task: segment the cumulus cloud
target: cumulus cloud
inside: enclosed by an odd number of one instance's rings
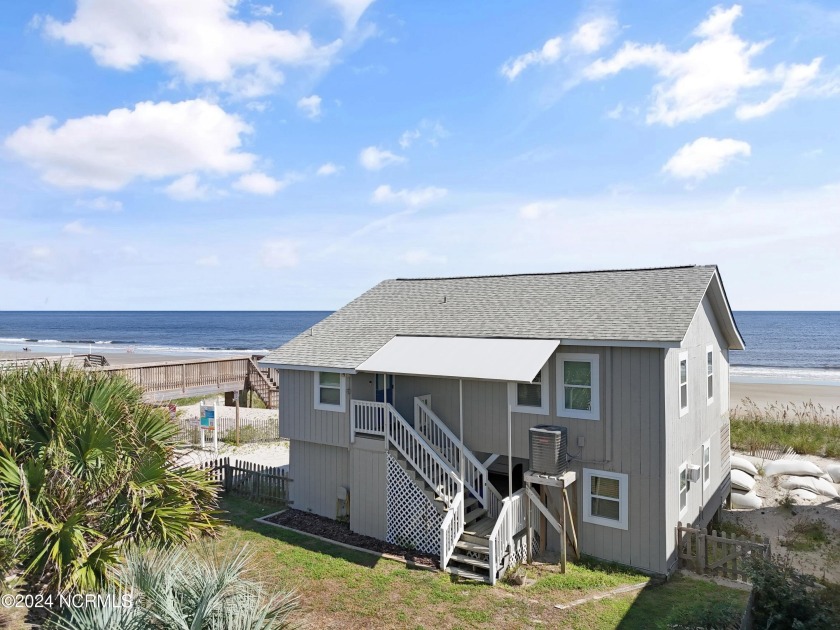
[[[402,149],[409,149],[414,143],[422,138],[432,146],[437,146],[440,140],[448,137],[449,133],[439,121],[422,119],[416,128],[407,130],[401,135],[398,141]]]
[[[751,146],[746,142],[729,138],[725,139],[718,139],[706,137],[701,137],[693,142],[686,144],[675,153],[663,167],[663,171],[678,179],[701,180],[716,173],[738,156],[748,157],[751,153]]]
[[[89,234],[93,231],[86,226],[80,221],[76,220],[78,221],[73,221],[65,225],[62,230],[65,233],[75,235],[84,235]]]
[[[605,16],[598,16],[583,23],[567,37],[559,36],[548,39],[541,47],[515,57],[504,63],[500,69],[501,74],[511,81],[515,80],[527,68],[534,65],[549,65],[557,62],[563,58],[581,54],[585,55],[593,54],[612,41],[617,25],[613,19]]]
[[[259,259],[261,266],[268,269],[279,269],[296,267],[299,263],[299,259],[298,246],[296,242],[290,239],[279,239],[264,242],[260,250]]]
[[[359,159],[360,164],[367,170],[380,170],[387,166],[406,162],[407,158],[395,154],[389,151],[374,146],[370,146],[365,148],[360,152]]]
[[[297,107],[309,118],[316,121],[321,115],[321,104],[322,100],[320,96],[316,95],[313,95],[301,98],[297,102]]]
[[[338,166],[331,162],[327,162],[318,168],[316,174],[319,176],[328,176],[336,174],[343,168]]]
[[[180,201],[199,200],[208,199],[210,192],[208,186],[201,185],[199,177],[195,174],[187,174],[169,184],[163,191],[172,198]]]
[[[184,102],[140,102],[132,109],[123,108],[113,110],[106,115],[98,115],[68,120],[59,126],[53,117],[42,117],[18,129],[5,139],[5,145],[12,153],[38,170],[46,182],[62,187],[84,187],[105,190],[118,190],[136,178],[160,179],[202,171],[227,174],[249,170],[255,161],[255,156],[241,151],[241,136],[251,132],[251,128],[237,116],[229,114],[217,105],[198,99]]]
[[[326,66],[342,46],[341,39],[323,46],[316,45],[308,31],[279,30],[265,20],[245,21],[237,17],[237,0],[121,0],[118,11],[111,0],[79,0],[74,16],[66,23],[49,16],[40,21],[44,32],[50,38],[87,48],[99,65],[130,71],[146,61],[157,62],[171,69],[176,76],[192,83],[214,83],[233,93],[252,97],[269,92],[285,79],[279,66]]]
[[[271,196],[284,189],[297,178],[292,175],[288,175],[282,179],[277,179],[262,172],[252,172],[241,176],[233,184],[234,188],[241,191],[264,196]]]
[[[99,196],[91,199],[77,199],[74,205],[78,208],[84,208],[96,211],[105,212],[120,212],[123,208],[122,201],[111,199],[105,196]]]
[[[372,196],[373,203],[401,203],[411,207],[417,207],[428,204],[441,199],[446,196],[448,192],[446,189],[437,187],[420,187],[412,189],[393,190],[390,185],[382,185],[376,188]]]
[[[361,17],[374,0],[329,0],[329,2],[337,8],[343,17],[346,27],[351,29],[355,27]]]
[[[708,16],[692,33],[700,40],[686,51],[671,50],[661,44],[652,45],[627,42],[611,57],[597,60],[584,69],[584,76],[591,80],[601,80],[632,68],[647,67],[654,69],[661,81],[653,87],[651,106],[646,117],[648,124],[659,123],[672,126],[682,122],[699,119],[709,114],[734,105],[747,94],[759,88],[777,85],[782,87],[763,101],[754,105],[744,104],[735,113],[740,118],[751,118],[768,114],[784,103],[797,97],[812,84],[819,74],[821,59],[815,59],[809,64],[778,64],[772,71],[754,65],[754,60],[771,42],[748,42],[733,32],[734,23],[742,14],[742,7],[735,5],[729,8],[715,7]]]

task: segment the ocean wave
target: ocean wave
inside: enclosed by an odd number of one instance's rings
[[[840,385],[840,369],[832,367],[828,368],[819,368],[752,366],[733,365],[730,369],[730,374],[733,379],[738,380],[775,382],[829,384]]]

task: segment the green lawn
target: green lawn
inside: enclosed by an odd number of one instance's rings
[[[221,529],[219,537],[222,546],[247,544],[257,558],[256,565],[266,583],[279,588],[295,588],[301,596],[301,615],[311,627],[476,628],[480,627],[617,628],[666,628],[675,622],[696,620],[700,624],[712,608],[726,603],[743,608],[747,593],[685,578],[676,578],[666,584],[560,611],[554,605],[646,579],[642,576],[624,568],[588,563],[572,564],[564,576],[551,566],[528,567],[528,576],[537,582],[527,587],[495,586],[453,580],[448,574],[407,568],[404,564],[339,547],[302,535],[254,522],[253,518],[272,510],[232,496],[222,500],[230,523]]]

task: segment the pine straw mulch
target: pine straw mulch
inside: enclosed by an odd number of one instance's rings
[[[420,566],[438,567],[438,558],[434,555],[412,550],[371,537],[353,532],[349,529],[349,524],[306,512],[290,508],[278,514],[265,518],[265,520],[305,533],[316,535],[330,540],[397,557]]]

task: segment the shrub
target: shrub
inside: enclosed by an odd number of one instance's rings
[[[169,421],[166,412],[142,403],[140,388],[122,378],[51,366],[0,373],[0,527],[15,550],[13,559],[32,589],[53,592],[101,587],[108,579],[110,568],[117,564],[125,544],[164,545],[189,539],[215,526],[216,488],[201,469],[175,467],[177,426]]]

